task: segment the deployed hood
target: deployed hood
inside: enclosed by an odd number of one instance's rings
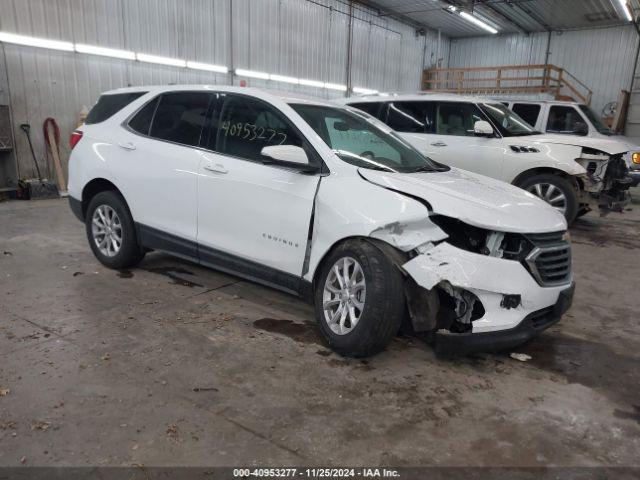
[[[557,134],[542,134],[538,135],[532,135],[521,138],[531,141],[543,143],[569,145],[581,147],[585,147],[604,152],[611,155],[623,153],[629,150],[629,146],[627,142],[610,138],[598,138],[582,136]]]
[[[432,208],[434,213],[458,219],[468,224],[491,230],[522,233],[539,233],[566,230],[568,226],[563,216],[543,201],[523,190],[505,183],[480,175],[454,168],[446,172],[408,173],[395,173],[360,168],[359,171],[362,177],[372,183],[425,200]]]

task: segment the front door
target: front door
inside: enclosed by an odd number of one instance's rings
[[[426,133],[405,132],[400,134],[425,155],[441,163],[502,180],[502,169],[504,150],[504,144],[502,138],[496,137],[481,137],[474,134],[474,122],[487,119],[474,104],[465,102],[423,102],[432,104],[432,118],[425,122],[429,127]]]
[[[294,145],[309,149],[306,142],[285,116],[271,105],[253,97],[237,94],[221,94],[214,112],[207,148],[209,152],[202,152],[198,178],[198,239],[201,261],[242,273],[247,276],[295,290],[295,282],[301,277],[307,244],[314,199],[319,180],[317,175],[304,174],[294,169],[265,164],[260,153],[263,147],[271,145]]]

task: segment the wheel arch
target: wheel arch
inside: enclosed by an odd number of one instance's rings
[[[530,177],[541,174],[554,174],[571,181],[577,181],[575,176],[569,174],[563,170],[551,167],[536,167],[524,171],[517,175],[512,181],[512,185],[518,186],[521,182]]]
[[[104,178],[94,178],[83,187],[81,200],[82,212],[83,219],[86,217],[87,209],[93,197],[99,193],[105,191],[114,191],[124,198],[119,188],[112,182]]]

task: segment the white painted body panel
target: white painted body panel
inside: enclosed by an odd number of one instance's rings
[[[211,152],[200,152],[201,160],[198,182],[198,243],[292,274],[301,275],[314,199],[319,177],[315,175],[305,175],[292,170],[248,161]],[[217,172],[206,168],[212,165],[228,173]]]
[[[361,175],[373,183],[407,193],[424,199],[432,206],[434,213],[460,219],[466,223],[490,230],[525,233],[534,233],[566,230],[567,226],[566,221],[562,215],[544,201],[521,189],[493,179],[459,169],[452,168],[449,172],[404,174],[361,169]]]
[[[113,183],[123,194],[135,221],[198,243],[203,248],[207,247],[312,281],[325,256],[337,243],[352,237],[375,238],[405,252],[421,247],[423,251],[402,267],[419,284],[428,288],[441,280],[472,291],[482,300],[487,314],[474,323],[474,331],[489,331],[513,327],[528,313],[554,304],[560,291],[568,286],[540,287],[521,263],[458,250],[446,242],[447,235],[428,218],[432,213],[449,216],[485,229],[528,233],[551,232],[567,229],[565,219],[545,203],[525,192],[490,178],[453,169],[448,172],[402,174],[360,169],[341,160],[284,100],[267,93],[247,88],[182,86],[178,87],[150,87],[149,92],[101,124],[83,127],[84,135],[71,154],[69,192],[74,199],[83,200],[83,189],[92,179],[103,178]],[[254,96],[274,105],[295,124],[324,161],[330,173],[309,175],[293,170],[234,158],[200,148],[186,147],[137,135],[122,126],[123,122],[149,99],[162,92],[183,89],[235,92]],[[509,310],[498,306],[504,293],[522,294],[523,306]],[[123,149],[118,143],[133,143],[135,150]],[[309,226],[313,217],[311,243],[307,245]],[[379,122],[373,122],[385,131],[391,131]],[[431,213],[424,202],[433,207]]]

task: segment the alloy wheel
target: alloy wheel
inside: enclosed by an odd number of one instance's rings
[[[92,233],[93,239],[100,252],[107,257],[112,257],[118,254],[122,245],[122,224],[120,219],[115,210],[108,205],[104,204],[97,207],[94,211],[92,218]]]
[[[528,191],[545,201],[565,216],[567,207],[567,197],[559,188],[552,184],[548,183],[537,183],[527,188]]]
[[[364,273],[358,261],[351,257],[344,257],[336,261],[329,273],[325,282],[323,293],[323,305],[324,317],[327,324],[334,333],[340,335],[345,335],[353,330],[362,316],[365,303],[366,285]]]

